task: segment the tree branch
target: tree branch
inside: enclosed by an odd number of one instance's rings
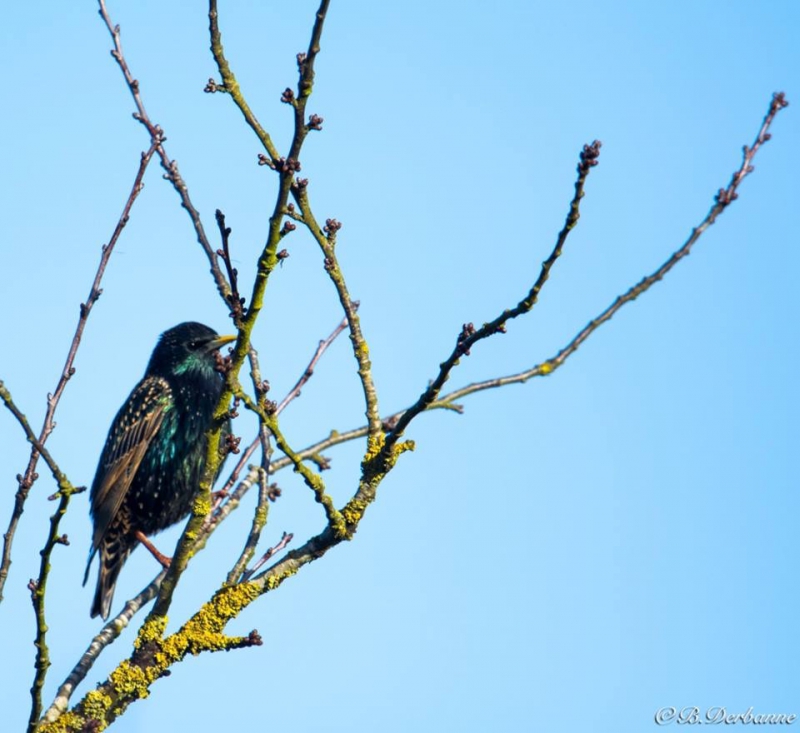
[[[455,401],[477,392],[525,382],[534,377],[547,376],[563,365],[598,328],[608,321],[625,305],[633,301],[662,279],[677,263],[687,255],[703,233],[732,202],[738,198],[738,189],[745,177],[754,171],[752,162],[760,147],[770,139],[770,128],[778,112],[789,104],[783,93],[775,93],[753,145],[744,147],[742,164],[735,170],[727,187],[716,194],[714,203],[705,218],[692,231],[688,239],[661,266],[628,289],[592,320],[553,356],[527,370],[517,373],[473,383],[439,396],[427,405],[426,410],[453,408]],[[327,438],[320,440],[297,452],[298,458],[307,459],[329,448],[368,435],[368,426],[363,426],[343,432],[333,431]],[[383,423],[386,431],[395,431],[399,422],[411,407],[383,418]],[[272,474],[285,468],[292,463],[284,457],[273,462]]]
[[[300,170],[299,156],[308,131],[298,114],[302,112],[313,85],[314,61],[319,50],[319,41],[329,0],[323,0],[315,20],[309,52],[303,59],[298,58],[300,72],[294,134],[288,158],[281,158],[274,166],[279,175],[278,193],[270,220],[267,239],[258,261],[256,274],[248,308],[237,327],[238,336],[225,377],[225,385],[215,412],[215,426],[207,435],[208,440],[204,476],[201,481],[191,514],[177,547],[153,608],[144,625],[156,624],[157,618],[166,616],[178,581],[190,558],[194,541],[205,525],[207,516],[211,509],[211,486],[220,463],[219,441],[221,427],[228,413],[228,405],[234,397],[246,397],[238,382],[238,374],[250,349],[252,331],[262,308],[267,285],[271,274],[280,261],[277,250],[278,244],[286,232],[281,227],[295,173]],[[323,504],[331,521],[335,520],[335,508],[324,500],[331,500],[323,493],[315,490],[315,494]],[[281,448],[285,450],[286,443],[277,431],[277,424],[266,422]],[[319,487],[319,482],[311,479],[311,485]]]
[[[527,295],[513,308],[505,311],[493,320],[476,330],[472,324],[465,324],[449,357],[441,364],[438,375],[423,392],[417,401],[398,418],[396,423],[387,435],[384,447],[376,458],[384,464],[391,460],[392,449],[412,420],[419,414],[424,411],[435,401],[453,369],[463,355],[469,355],[471,347],[479,341],[495,334],[505,332],[505,326],[508,321],[531,311],[537,302],[542,287],[549,277],[550,271],[561,254],[568,235],[577,224],[580,217],[580,202],[584,194],[584,185],[590,171],[598,162],[601,143],[595,140],[591,145],[584,145],[578,166],[578,177],[574,186],[575,190],[564,226],[558,236],[554,247],[549,257],[543,262],[539,276]]]
[[[166,139],[163,129],[152,122],[144,106],[138,80],[133,77],[124,55],[121,43],[120,26],[113,24],[107,9],[105,0],[99,0],[99,12],[114,42],[114,49],[110,52],[120,68],[133,98],[137,112],[132,116],[147,129],[151,142],[157,152],[166,177],[172,184],[181,199],[181,204],[190,216],[198,241],[205,253],[220,296],[226,303],[230,294],[230,288],[219,266],[214,249],[208,239],[199,213],[192,203],[186,183],[179,173],[177,161],[170,159],[163,144]]]
[[[24,474],[17,477],[18,485],[13,512],[7,529],[5,533],[2,557],[0,564],[0,603],[3,599],[3,590],[10,570],[13,541],[30,490],[37,478],[36,468],[43,447],[56,425],[54,418],[55,412],[68,381],[75,373],[74,363],[77,353],[90,312],[102,293],[100,285],[110,257],[121,234],[128,221],[132,207],[143,187],[143,177],[155,151],[152,145],[149,150],[142,154],[132,188],[108,244],[103,245],[99,264],[86,301],[80,304],[80,316],[55,391],[47,396],[47,408],[42,428],[38,437],[38,443],[29,440],[33,445],[29,461]]]

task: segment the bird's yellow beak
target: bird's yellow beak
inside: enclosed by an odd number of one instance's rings
[[[221,335],[207,344],[207,349],[210,351],[218,349],[225,345],[237,341],[237,335]]]

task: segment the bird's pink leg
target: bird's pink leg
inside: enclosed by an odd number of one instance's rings
[[[134,533],[136,538],[153,556],[165,569],[169,569],[172,558],[164,555],[157,550],[157,549],[141,531],[138,530]]]

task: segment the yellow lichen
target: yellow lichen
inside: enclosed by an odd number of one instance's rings
[[[342,515],[345,521],[349,525],[356,525],[360,520],[369,503],[366,501],[358,499],[353,499],[347,503],[347,504],[342,511]]]
[[[192,511],[195,516],[206,516],[210,513],[211,509],[210,493],[206,492],[199,492],[195,499]]]
[[[37,729],[37,733],[66,733],[79,730],[85,727],[86,719],[70,710],[59,716],[56,720]],[[106,727],[101,720],[101,725],[95,730],[102,731]]]
[[[340,540],[348,539],[350,538],[346,522],[340,514],[331,519],[331,527],[336,538]]]
[[[138,649],[145,643],[150,642],[157,642],[161,640],[165,632],[169,617],[161,616],[145,622],[139,631],[133,646]]]
[[[167,623],[167,617],[158,617],[144,624],[137,635],[135,647],[146,654],[153,654],[144,667],[125,659],[109,676],[108,683],[103,688],[89,692],[78,708],[82,714],[72,711],[66,712],[53,722],[42,726],[40,733],[65,733],[83,729],[88,721],[97,720],[100,725],[98,732],[107,728],[106,721],[115,699],[127,706],[131,700],[146,698],[149,694],[149,687],[171,666],[190,653],[195,655],[205,651],[222,651],[242,646],[243,638],[226,636],[222,631],[227,623],[263,592],[262,586],[251,582],[227,587],[215,594],[181,630],[167,637],[163,637]],[[297,569],[292,568],[269,580],[268,587],[276,587],[284,579],[295,573]]]
[[[285,580],[297,573],[297,567],[289,567],[281,573],[277,575],[271,575],[266,580],[266,586],[268,592],[275,589]]]
[[[159,676],[161,670],[157,670],[151,667],[145,669],[136,665],[133,665],[126,659],[109,675],[109,681],[116,692],[122,697],[131,697],[141,699],[146,698],[149,694],[148,686]]]
[[[244,608],[259,596],[259,588],[252,583],[242,583],[234,586],[229,586],[217,593],[210,603],[205,604],[200,613],[208,609],[207,613],[211,614],[212,608],[218,624],[223,618],[225,623],[235,616]]]
[[[553,365],[549,362],[545,362],[539,366],[539,373],[542,375],[546,375],[550,374],[553,370]]]
[[[86,718],[103,721],[106,714],[112,703],[111,697],[106,694],[101,690],[92,690],[86,694],[82,703],[82,709]]]
[[[385,443],[385,437],[383,433],[381,433],[376,436],[371,436],[368,441],[367,450],[362,465],[367,463],[375,458],[381,451]]]

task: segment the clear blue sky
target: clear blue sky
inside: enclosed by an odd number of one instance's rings
[[[449,350],[463,322],[489,320],[528,290],[566,215],[579,149],[596,137],[604,141],[600,166],[591,173],[580,221],[534,312],[464,360],[451,385],[518,371],[550,356],[620,293],[663,261],[700,221],[752,140],[774,90],[784,90],[793,104],[779,118],[737,200],[673,274],[603,328],[553,377],[465,400],[466,414],[424,415],[409,433],[419,448],[391,474],[353,543],[340,548],[243,613],[232,632],[261,631],[263,648],[188,660],[116,725],[119,732],[236,728],[334,732],[647,731],[661,706],[799,714],[797,418],[797,179],[800,6],[790,0],[678,2],[341,3],[333,0],[310,111],[325,117],[324,131],[309,139],[302,161],[318,216],[341,219],[339,252],[370,343],[382,408],[389,413],[412,402]],[[3,332],[0,376],[37,426],[58,374],[103,244],[111,234],[147,140],[109,51],[111,42],[92,3],[11,3],[0,30],[6,101],[2,118]],[[224,332],[228,323],[186,215],[154,165],[104,281],[49,445],[74,483],[90,483],[110,419],[142,373],[158,333],[185,319],[201,320]],[[213,69],[203,5],[148,1],[109,5],[150,114],[166,130],[168,142],[210,231],[217,206],[227,214],[240,276],[251,278],[274,195],[274,175],[255,164],[259,146],[227,98],[201,91]],[[306,46],[315,2],[220,3],[227,54],[254,109],[285,151],[291,114],[278,97],[295,79],[294,54]],[[275,396],[283,395],[340,315],[314,243],[298,231],[286,242],[292,256],[273,277],[256,342]],[[16,541],[14,566],[0,610],[4,679],[0,692],[4,730],[20,730],[27,718],[34,628],[26,582],[36,573],[53,487],[43,468]],[[72,545],[57,551],[49,601],[53,659],[46,702],[100,626],[88,616],[92,589],[80,587],[90,534],[86,497],[81,496],[63,523]],[[295,447],[362,422],[362,410],[352,357],[343,338],[282,422]],[[253,499],[196,560],[170,614],[176,625],[215,588],[241,547]],[[304,538],[322,527],[323,515],[301,482],[284,473],[265,543],[290,530]],[[4,410],[0,415],[0,524],[4,532],[27,451],[19,429]],[[353,492],[360,447],[331,450],[330,491],[340,504]],[[145,585],[155,571],[153,560],[138,551],[123,571],[116,605]],[[130,630],[89,674],[87,690],[129,651]],[[157,541],[168,552],[178,535],[173,529]]]

